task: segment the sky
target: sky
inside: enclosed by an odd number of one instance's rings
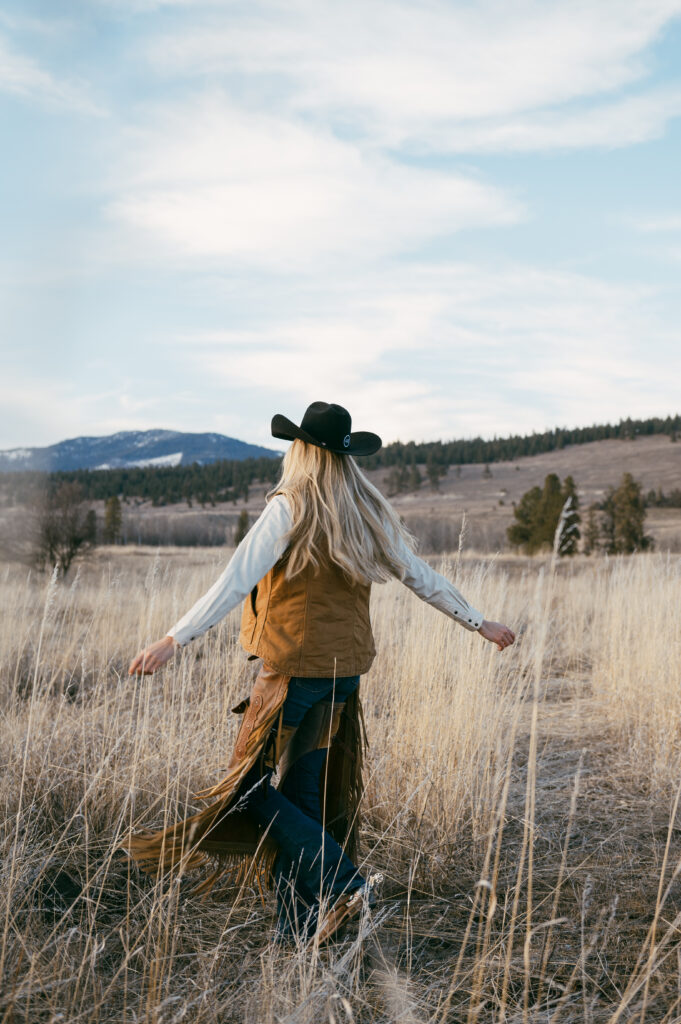
[[[681,0],[342,0],[0,0],[0,448],[49,444],[68,437],[155,428],[218,432],[276,448],[268,424],[277,411],[298,422],[310,401],[337,402],[351,411],[354,429],[376,431],[387,441],[502,435],[681,412]]]

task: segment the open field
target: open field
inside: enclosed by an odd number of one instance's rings
[[[606,560],[577,558],[554,568],[544,559],[465,557],[443,564],[474,604],[518,630],[518,644],[502,654],[423,604],[397,583],[374,588],[373,615],[380,656],[361,684],[370,740],[362,838],[363,863],[386,874],[379,905],[337,945],[311,954],[272,946],[273,898],[222,888],[203,903],[182,882],[157,884],[133,871],[112,848],[131,825],[157,825],[199,806],[191,794],[219,777],[237,728],[229,709],[247,689],[254,670],[236,646],[237,613],[187,649],[162,675],[140,681],[126,677],[128,660],[144,642],[161,634],[214,578],[225,554],[214,550],[104,549],[64,586],[8,566],[0,570],[3,616],[0,624],[1,792],[3,802],[0,1019],[4,1021],[380,1022],[511,1021],[675,1021],[681,1019],[681,832],[676,807],[681,745],[678,609],[681,597],[681,560],[658,554]]]

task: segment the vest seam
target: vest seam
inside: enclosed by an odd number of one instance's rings
[[[271,601],[273,581],[271,571],[263,578],[267,579],[267,589],[266,602],[263,613],[262,622],[258,622],[259,616],[256,615],[256,626],[252,643],[255,642],[256,652],[260,657],[259,653],[262,641],[262,638],[269,612]],[[255,636],[257,631],[257,641]]]
[[[310,596],[310,561],[306,570],[307,578],[305,588],[305,602],[301,637],[299,661],[298,668],[301,674],[304,669],[304,654],[306,638],[306,631],[308,616],[308,611]]]

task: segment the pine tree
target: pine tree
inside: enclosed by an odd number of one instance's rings
[[[237,546],[245,537],[249,529],[249,516],[246,509],[242,509],[237,520],[237,523],[234,532],[234,545]]]
[[[85,516],[83,531],[84,543],[90,546],[95,546],[97,539],[97,517],[94,509],[89,509]]]
[[[507,533],[508,540],[513,546],[520,547],[530,554],[537,550],[536,534],[539,521],[539,514],[542,498],[542,489],[536,486],[523,494],[519,502],[514,509],[515,522],[508,528]]]
[[[411,464],[409,471],[408,482],[408,491],[416,491],[421,487],[422,481],[421,474],[415,462]]]
[[[552,547],[556,530],[558,526],[564,503],[560,480],[557,474],[551,473],[546,476],[544,483],[535,534],[536,548],[547,547]]]
[[[439,481],[442,476],[446,475],[447,471],[447,467],[437,462],[434,454],[430,452],[427,457],[426,462],[426,473],[432,490],[439,491]]]
[[[598,550],[600,537],[600,525],[598,515],[598,507],[596,503],[592,503],[589,507],[584,535],[584,554],[590,555]]]
[[[564,480],[561,492],[563,503],[561,514],[562,518],[561,535],[559,541],[559,555],[564,556],[570,556],[577,552],[581,535],[579,527],[581,519],[579,512],[579,499],[576,485],[572,476],[568,475]]]
[[[508,540],[513,546],[520,547],[528,554],[532,554],[544,548],[549,550],[553,546],[556,533],[560,528],[558,551],[560,555],[570,555],[576,552],[580,535],[579,530],[580,519],[576,483],[569,475],[561,486],[560,478],[554,473],[546,475],[543,488],[536,486],[526,492],[514,509],[515,522],[507,529]]]
[[[120,501],[117,494],[107,499],[105,506],[104,531],[103,532],[105,543],[114,544],[118,542],[120,538],[122,523],[122,511]]]
[[[651,548],[653,544],[652,539],[644,533],[644,524],[646,513],[645,503],[641,486],[627,471],[622,477],[618,489],[610,488],[603,503],[604,521],[604,531],[608,553],[615,554],[627,554]]]

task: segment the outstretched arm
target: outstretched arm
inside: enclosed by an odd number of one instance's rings
[[[422,599],[453,619],[468,630],[479,632],[484,639],[497,644],[500,651],[515,641],[515,635],[511,629],[503,624],[486,620],[482,614],[469,603],[452,582],[436,571],[412,551],[401,541],[399,552],[405,566],[402,582]]]
[[[237,548],[224,571],[215,583],[168,632],[167,636],[152,644],[137,655],[130,665],[129,674],[151,674],[167,662],[177,650],[213,626],[242,601],[283,554],[286,544],[285,537],[291,525],[290,507],[286,498],[281,494],[273,498]]]

